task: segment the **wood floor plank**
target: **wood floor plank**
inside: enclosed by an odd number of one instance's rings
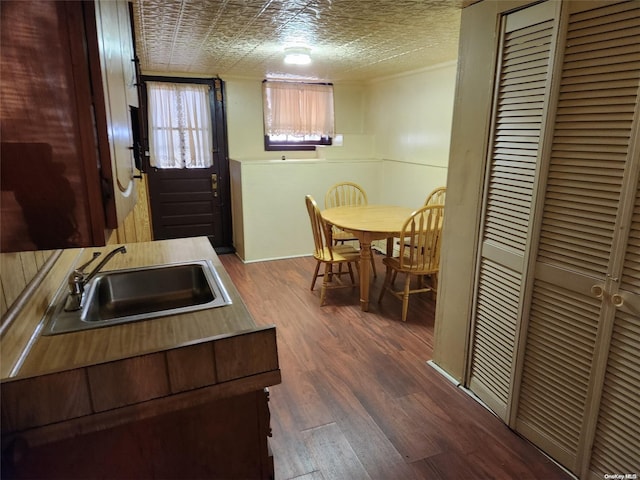
[[[330,410],[319,394],[311,372],[302,368],[294,359],[289,347],[285,345],[279,349],[280,361],[292,367],[283,376],[283,382],[278,388],[284,401],[288,404],[289,411],[297,427],[302,430],[332,422],[334,418]]]
[[[334,423],[321,426],[304,431],[305,442],[321,467],[323,477],[327,480],[371,480],[359,459],[342,433],[339,427]]]
[[[277,480],[309,479],[440,480],[471,478],[568,480],[572,478],[462,390],[447,380],[427,363],[432,357],[435,304],[429,293],[410,296],[407,322],[400,321],[401,303],[390,294],[379,304],[372,300],[369,312],[360,311],[358,289],[339,289],[328,292],[325,306],[319,305],[319,289],[309,291],[315,261],[310,257],[244,264],[234,255],[221,255],[221,260],[259,326],[276,324],[282,384],[270,388],[270,404],[273,435],[271,443]],[[376,299],[384,276],[380,274],[371,284],[371,298]],[[375,255],[379,273],[383,271],[380,255]]]
[[[334,414],[337,422],[348,441],[372,479],[378,479],[383,480],[393,478],[411,479],[412,472],[399,452],[357,398],[348,384],[328,369],[316,371],[313,376],[317,384],[322,386],[321,395]],[[384,458],[385,462],[380,462],[379,458]]]

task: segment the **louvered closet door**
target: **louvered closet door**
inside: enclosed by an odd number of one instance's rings
[[[486,193],[483,217],[482,240],[474,305],[474,333],[468,386],[495,412],[506,421],[509,415],[509,404],[513,386],[515,349],[522,301],[521,289],[530,232],[531,211],[540,155],[540,146],[549,86],[549,71],[555,35],[553,18],[557,15],[558,2],[547,2],[507,15],[503,20],[503,29],[490,151],[488,162]]]
[[[602,413],[594,444],[594,467],[607,473],[622,473],[634,462],[638,472],[638,314],[631,310],[637,299],[639,273],[637,239],[632,238],[625,253],[631,218],[629,205],[637,204],[638,152],[636,142],[638,131],[638,93],[640,73],[640,2],[571,2],[560,86],[532,290],[522,374],[517,408],[516,429],[573,472],[585,477],[591,448],[607,356],[610,354],[602,403]],[[629,427],[632,440],[625,446],[611,429]],[[617,293],[627,304],[617,309],[612,301]],[[611,451],[618,449],[619,459],[609,459]],[[633,235],[637,236],[637,215]]]

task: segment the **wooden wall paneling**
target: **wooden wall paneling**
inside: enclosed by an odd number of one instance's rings
[[[77,249],[61,250],[60,257],[56,260],[47,274],[39,285],[40,294],[36,302],[30,297],[18,313],[10,328],[2,333],[2,349],[0,349],[0,372],[1,378],[8,378],[16,363],[20,358],[22,353],[31,340],[37,325],[41,320],[45,309],[57,291],[64,282],[70,265],[81,251]],[[3,289],[7,279],[12,278],[5,271],[2,264],[2,281]],[[0,261],[7,255],[15,255],[13,254],[1,254]],[[5,319],[3,316],[3,324]]]
[[[20,258],[20,262],[22,266],[23,277],[25,286],[36,275],[38,271],[38,267],[36,259],[34,252],[22,252],[19,254]]]
[[[0,289],[1,287],[0,296],[0,315],[4,315],[8,308],[8,306],[6,298],[4,289],[4,285],[2,281],[2,277],[0,277]],[[1,263],[0,265],[0,269],[2,269]]]
[[[38,267],[38,269],[42,267],[53,252],[51,251],[46,250],[44,251],[35,251],[34,254],[36,263]]]
[[[8,308],[18,296],[27,283],[22,266],[22,259],[20,253],[4,253],[0,255],[0,266],[2,286],[2,314],[4,314]]]
[[[148,179],[147,175],[140,175],[143,177],[137,181],[136,184],[138,191],[136,204],[133,211],[135,217],[136,241],[140,242],[153,240],[152,235],[151,215],[150,211],[148,191]]]
[[[152,236],[151,217],[149,203],[147,183],[147,176],[142,174],[142,179],[139,179],[135,184],[138,190],[136,203],[133,210],[126,218],[122,225],[117,228],[112,230],[107,243],[110,244],[115,244],[137,242],[145,242],[153,240]]]

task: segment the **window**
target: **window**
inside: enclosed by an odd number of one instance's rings
[[[212,164],[212,129],[209,96],[210,85],[202,84],[172,83],[147,81],[150,165],[157,168],[209,168]]]
[[[334,134],[334,112],[333,85],[305,83],[263,81],[263,110],[264,116],[265,150],[314,150],[317,145],[330,145]]]

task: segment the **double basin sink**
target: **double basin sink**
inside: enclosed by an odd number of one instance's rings
[[[72,311],[65,310],[65,303],[69,293],[65,287],[60,289],[47,312],[43,332],[44,336],[102,327],[213,308],[231,304],[231,300],[212,263],[208,259],[190,262],[110,271],[98,273],[86,284],[80,309]]]

